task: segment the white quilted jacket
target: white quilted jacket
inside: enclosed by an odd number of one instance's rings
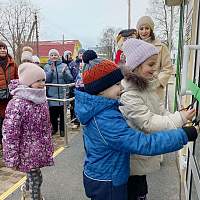
[[[122,94],[121,99],[122,106],[119,107],[121,111],[127,120],[130,127],[139,129],[143,131],[148,134],[157,131],[167,129],[171,129],[181,127],[185,122],[186,124],[186,119],[182,116],[180,112],[171,113],[164,110],[164,105],[160,103],[159,97],[156,92],[156,87],[155,82],[150,85],[145,91],[141,91],[135,86],[129,82],[122,80],[122,84],[124,88],[125,92]],[[145,175],[154,171],[160,169],[160,156],[156,156],[148,157],[150,156],[131,155],[131,162],[131,175]]]

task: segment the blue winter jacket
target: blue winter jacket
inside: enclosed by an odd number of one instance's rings
[[[55,62],[55,70],[53,71],[51,70],[51,66],[52,62],[50,61],[44,66],[44,70],[46,74],[46,83],[65,84],[67,84],[73,82],[73,78],[69,69],[68,68],[67,64],[61,62],[63,61],[60,60]],[[47,96],[51,98],[56,98],[61,99],[64,97],[63,88],[61,87],[47,87]],[[49,101],[49,106],[60,106],[64,104],[61,102]]]
[[[113,99],[109,99],[104,97],[91,95],[85,92],[77,91],[75,93],[75,112],[80,121],[83,126],[83,137],[86,156],[85,156],[84,171],[85,175],[92,179],[99,180],[112,181],[115,186],[121,185],[126,183],[129,175],[129,161],[130,153],[144,155],[156,155],[178,150],[182,148],[188,141],[188,138],[183,129],[170,130],[157,132],[153,134],[145,134],[138,130],[130,128],[129,127],[119,110],[119,102]]]

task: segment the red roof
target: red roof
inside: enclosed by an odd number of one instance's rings
[[[57,49],[59,52],[61,57],[63,55],[64,51],[68,50],[72,52],[72,54],[73,54],[75,46],[75,44],[79,43],[79,41],[77,40],[66,40],[65,39],[64,44],[62,40],[59,40],[55,41],[40,41],[39,44],[39,56],[42,57],[48,57],[48,53],[50,49]],[[34,44],[33,49],[34,53],[36,53],[36,47]]]

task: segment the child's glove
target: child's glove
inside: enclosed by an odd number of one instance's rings
[[[196,112],[196,111],[193,107],[192,109],[186,110],[184,110],[180,111],[181,115],[186,119],[190,121],[192,121],[192,118],[195,116]]]
[[[199,126],[198,128],[195,126],[186,126],[188,127],[183,127],[183,129],[185,132],[188,138],[188,141],[195,141],[198,135],[199,131]]]

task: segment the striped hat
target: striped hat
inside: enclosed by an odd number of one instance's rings
[[[113,62],[109,60],[105,59],[95,58],[97,59],[90,60],[89,63],[84,65],[82,76],[84,87],[85,91],[90,94],[94,95],[98,94],[108,88],[117,83],[123,79],[123,76],[119,67]]]

